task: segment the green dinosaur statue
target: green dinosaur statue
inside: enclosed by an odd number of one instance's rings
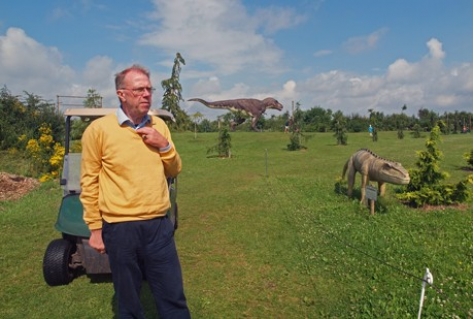
[[[360,149],[351,156],[344,165],[342,176],[343,180],[347,171],[348,175],[348,196],[352,196],[352,193],[355,180],[355,176],[357,172],[361,174],[362,178],[361,187],[361,198],[360,203],[363,203],[365,199],[365,188],[370,181],[378,182],[378,192],[380,196],[383,196],[385,192],[385,183],[400,185],[405,185],[409,183],[410,179],[408,171],[403,167],[401,163],[387,160],[378,156],[368,149]]]

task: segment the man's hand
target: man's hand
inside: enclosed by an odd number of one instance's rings
[[[168,141],[163,135],[153,128],[149,127],[143,127],[135,131],[142,136],[143,140],[146,144],[159,149],[167,147],[169,143]]]
[[[106,252],[102,237],[102,229],[97,229],[95,230],[91,230],[91,234],[89,240],[89,245],[98,252],[102,254],[104,254]]]

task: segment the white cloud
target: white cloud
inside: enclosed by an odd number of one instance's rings
[[[155,47],[171,54],[175,52],[186,52],[186,58],[197,64],[205,63],[207,68],[212,67],[215,73],[226,75],[235,73],[244,69],[257,69],[273,71],[279,67],[279,63],[282,57],[282,52],[271,40],[258,33],[259,23],[257,19],[248,14],[245,8],[240,2],[231,0],[186,0],[176,1],[154,0],[155,10],[149,17],[160,22],[159,26],[153,31],[146,34],[140,39],[139,44]],[[287,23],[277,25],[276,28],[283,28]]]
[[[50,14],[48,20],[51,21],[58,21],[56,20],[71,18],[72,16],[70,12],[63,8],[57,7],[53,9],[53,10]]]
[[[0,83],[7,86],[8,89],[13,92],[21,92],[25,91],[42,96],[51,96],[51,89],[55,88],[57,93],[64,89],[68,88],[74,81],[75,73],[71,68],[63,64],[61,54],[57,48],[44,46],[26,35],[22,29],[14,28],[9,28],[4,36],[0,36],[0,70]]]
[[[86,68],[83,77],[85,82],[91,87],[98,87],[111,80],[110,74],[113,74],[114,68],[112,59],[106,56],[97,56],[90,59],[87,63]]]
[[[306,108],[317,106],[336,110],[340,109],[347,114],[356,113],[365,114],[369,108],[388,114],[398,111],[405,103],[408,107],[407,113],[414,114],[421,108],[425,108],[439,112],[459,110],[472,107],[473,81],[473,75],[472,62],[448,68],[441,62],[445,56],[441,42],[436,39],[431,39],[426,43],[429,53],[418,62],[410,62],[401,58],[389,65],[385,74],[376,76],[359,75],[348,73],[342,70],[335,70],[319,74],[298,83],[298,93],[301,98],[311,102]]]
[[[283,69],[282,51],[269,39],[257,32],[266,24],[257,23],[239,2],[227,0],[181,0],[178,5],[174,1],[155,0],[158,9],[152,14],[161,24],[155,31],[143,38],[142,42],[168,52],[165,67],[169,70],[176,51],[185,52],[186,65],[181,75],[185,98],[198,97],[212,101],[245,97],[262,98],[271,96],[277,99],[289,110],[293,102],[300,102],[304,110],[317,106],[350,113],[366,114],[369,108],[388,114],[399,111],[405,103],[408,107],[407,114],[415,114],[419,108],[426,108],[439,112],[472,109],[473,71],[471,62],[448,66],[443,62],[446,57],[441,41],[433,38],[426,42],[427,54],[417,61],[410,61],[402,56],[386,66],[385,72],[376,75],[350,73],[342,69],[319,73],[306,77],[306,72]],[[128,62],[118,62],[105,55],[92,56],[84,67],[76,70],[64,63],[60,49],[39,43],[19,28],[9,28],[0,38],[0,86],[6,85],[13,95],[21,95],[24,90],[55,102],[56,95],[85,95],[88,89],[93,88],[103,96],[104,107],[113,107],[117,105],[113,80],[115,72],[129,66]],[[226,111],[211,110],[197,103],[185,102],[180,104],[190,115],[198,111],[213,119]],[[376,45],[383,32],[379,31],[362,41],[369,47]],[[160,79],[169,77],[169,73],[163,74],[151,68],[154,85],[159,87]],[[157,108],[161,97],[158,91],[154,98]],[[276,76],[276,71],[285,71],[282,76]],[[290,25],[282,22],[276,29]],[[276,111],[269,111],[268,114],[281,114]],[[320,51],[320,55],[331,52]]]
[[[265,33],[272,34],[280,30],[290,28],[296,26],[301,23],[307,20],[306,16],[297,14],[293,8],[275,7],[273,6],[268,8],[262,8],[257,10],[253,18],[256,24],[261,25],[264,29]]]
[[[195,84],[193,86],[191,90],[191,96],[195,96],[193,92],[198,92],[195,94],[199,94],[199,96],[212,96],[221,92],[221,85],[218,77],[214,76],[211,77],[207,79],[201,79]]]
[[[374,49],[378,43],[387,32],[389,30],[386,28],[382,28],[366,36],[354,37],[347,40],[342,46],[351,54],[355,54],[363,52]]]
[[[295,92],[296,86],[296,82],[292,80],[288,80],[283,86],[283,95],[287,97],[293,97],[293,96]]]
[[[434,58],[434,59],[438,59],[440,60],[444,58],[445,57],[445,53],[442,48],[442,43],[438,40],[434,38],[431,38],[427,43],[427,45],[429,49],[430,56]]]
[[[320,57],[332,54],[332,51],[330,50],[320,50],[314,53],[315,58],[316,57]]]
[[[85,96],[89,89],[95,89],[103,98],[104,106],[117,106],[113,81],[113,76],[116,71],[110,58],[103,56],[93,57],[87,64],[82,74],[63,63],[61,54],[57,48],[44,46],[27,35],[22,29],[14,28],[9,28],[4,36],[0,36],[0,80],[0,86],[6,85],[9,91],[14,95],[22,95],[24,91],[37,95],[53,103],[57,101],[57,96],[64,100],[65,104],[72,103],[82,105],[80,99],[74,99],[74,102],[69,102],[61,96]]]

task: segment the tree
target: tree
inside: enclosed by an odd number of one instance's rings
[[[194,124],[195,138],[196,140],[197,136],[197,127],[199,123],[200,123],[203,118],[204,117],[202,113],[198,112],[197,112],[192,115],[192,116]]]
[[[405,122],[403,118],[403,113],[407,108],[407,106],[405,105],[403,105],[402,110],[402,112],[397,122],[397,136],[399,139],[403,139],[404,137],[404,130]]]
[[[25,113],[26,109],[16,96],[12,95],[5,85],[0,92],[0,149],[5,150],[18,145],[19,132],[25,132],[25,128],[20,120],[26,118]]]
[[[36,139],[40,137],[39,128],[45,123],[50,123],[52,130],[51,135],[55,141],[62,141],[64,134],[64,125],[62,115],[56,112],[53,104],[45,102],[41,97],[24,91],[26,97],[22,99],[18,96],[13,96],[9,91],[5,85],[0,91],[0,149],[7,149],[14,148],[18,150],[23,150],[26,144],[29,139]]]
[[[290,144],[287,144],[287,148],[289,151],[293,151],[302,149],[306,149],[301,140],[305,140],[305,136],[301,133],[305,127],[305,112],[300,109],[300,103],[297,101],[295,110],[294,110],[291,118],[289,119],[291,135],[290,138]]]
[[[421,137],[421,133],[422,129],[420,125],[419,124],[415,124],[413,127],[413,131],[412,134],[414,138],[419,138]]]
[[[97,93],[95,89],[89,89],[87,92],[87,97],[83,103],[84,107],[87,108],[102,108],[102,96],[101,96]]]
[[[181,64],[185,65],[185,61],[179,52],[176,55],[170,78],[166,79],[161,82],[162,87],[164,90],[162,102],[162,108],[172,113],[177,121],[170,126],[183,130],[185,129],[190,121],[187,114],[180,108],[179,103],[180,101],[184,101],[182,97],[182,87],[179,81],[179,78],[181,70]]]
[[[290,151],[294,151],[303,149],[307,149],[307,147],[303,145],[302,140],[306,141],[306,136],[303,135],[300,130],[296,130],[292,132],[291,133],[290,140],[290,144],[287,145],[287,149]]]
[[[331,123],[331,119],[332,111],[328,109],[327,111],[320,107],[315,107],[308,110],[304,113],[303,119],[305,130],[309,131],[320,132],[325,132],[329,130]]]
[[[82,118],[80,119],[73,119],[71,126],[71,138],[74,140],[80,140],[85,130],[92,120],[89,118]],[[87,98],[83,102],[83,106],[86,108],[102,108],[102,97],[96,91],[96,90],[91,88],[87,92]]]
[[[417,207],[425,205],[448,205],[465,202],[472,196],[472,190],[470,190],[472,183],[472,174],[455,185],[451,184],[441,184],[450,175],[446,172],[442,171],[440,165],[443,155],[438,146],[441,139],[441,132],[439,127],[435,126],[431,131],[430,135],[425,144],[427,150],[417,152],[418,158],[415,164],[417,168],[409,170],[410,182],[405,188],[404,192],[398,195],[397,197],[408,204]]]
[[[219,157],[231,158],[231,137],[229,133],[227,128],[224,127],[219,130],[218,144],[209,148],[207,152],[208,154],[212,152],[217,152]]]
[[[378,123],[384,122],[383,121],[383,113],[375,112],[373,109],[369,109],[369,122],[373,127],[372,138],[373,142],[377,142],[378,140],[378,128],[379,130]]]
[[[423,109],[423,108],[418,111],[418,116],[420,123],[421,127],[426,131],[431,131],[434,127],[435,126],[438,119],[438,115],[433,111],[427,110],[429,109]]]
[[[335,132],[334,137],[336,137],[337,141],[337,145],[347,145],[347,137],[346,120],[341,111],[338,111],[333,114],[332,126],[331,129]]]

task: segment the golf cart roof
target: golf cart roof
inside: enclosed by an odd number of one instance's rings
[[[75,108],[71,109],[66,109],[63,116],[70,117],[79,117],[96,118],[117,112],[117,108]],[[175,119],[172,113],[166,110],[162,109],[150,109],[148,114],[151,115],[158,116],[165,119],[169,119],[175,122]]]

